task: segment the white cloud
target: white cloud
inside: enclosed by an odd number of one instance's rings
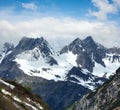
[[[0,22],[0,39],[1,37],[0,43],[2,43],[6,41],[18,42],[19,41],[21,37],[26,36],[33,37],[37,37],[42,36],[52,43],[58,43],[61,47],[78,37],[82,39],[89,35],[93,36],[94,39],[98,42],[105,45],[105,46],[109,47],[115,46],[119,46],[120,36],[119,38],[120,32],[120,28],[116,26],[117,25],[113,23],[93,22],[78,20],[67,18],[61,19],[50,17],[43,17],[45,18],[36,19],[29,21],[24,21],[22,22],[20,21],[16,23],[12,23],[8,21],[2,20]]]
[[[120,0],[113,0],[114,4],[118,7],[120,7]]]
[[[109,0],[92,0],[93,4],[98,10],[99,11],[90,11],[92,10],[89,11],[90,15],[94,16],[101,20],[103,20],[107,19],[108,15],[111,14],[117,14],[118,11],[120,7],[120,0],[112,0],[113,3],[110,3]]]
[[[29,9],[34,10],[38,7],[33,3],[22,3],[22,7],[26,9]]]

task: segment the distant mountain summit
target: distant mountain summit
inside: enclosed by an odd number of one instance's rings
[[[15,59],[17,57],[21,58],[22,59],[34,60],[38,60],[40,57],[45,58],[47,59],[46,63],[47,62],[51,65],[57,64],[57,62],[52,56],[54,53],[48,42],[42,37],[40,38],[31,38],[23,37],[19,42],[19,43],[14,49],[11,54],[7,55],[9,56],[3,60],[3,64],[4,63],[9,61],[6,61],[11,59],[11,61]]]
[[[12,80],[16,80],[20,83],[24,84],[26,83],[31,85],[34,93],[40,94],[45,101],[55,110],[62,110],[67,107],[75,101],[79,99],[90,90],[93,90],[98,87],[106,81],[107,81],[110,76],[111,76],[115,69],[119,67],[120,63],[120,58],[119,49],[113,48],[109,49],[98,43],[94,41],[94,39],[90,36],[89,36],[84,39],[77,38],[67,45],[62,48],[59,52],[55,52],[50,44],[42,37],[37,38],[33,38],[23,37],[19,42],[17,46],[15,48],[12,44],[6,43],[8,44],[4,46],[3,51],[0,52],[0,77]],[[72,91],[74,90],[75,92]]]
[[[88,36],[86,39],[82,40],[81,40],[78,38],[76,39],[67,46],[63,47],[63,49],[59,52],[62,54],[67,52],[70,51],[74,54],[77,54],[77,58],[76,61],[78,66],[82,66],[82,67],[87,69],[91,72],[93,72],[93,67],[95,66],[94,61],[95,61],[103,66],[105,66],[104,62],[102,60],[103,57],[104,59],[106,50],[103,46],[101,46],[97,43],[95,42],[91,36]]]
[[[38,47],[42,54],[43,52],[44,56],[47,56],[53,54],[52,52],[52,48],[50,47],[48,42],[42,37],[38,38],[31,38],[23,37],[20,41],[18,45],[16,47],[16,51],[17,49],[18,53],[28,50],[31,50],[37,47]]]

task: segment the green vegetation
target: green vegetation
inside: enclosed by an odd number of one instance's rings
[[[23,86],[28,92],[32,92],[32,88],[27,84],[24,84]]]
[[[23,102],[25,102],[32,105],[36,107],[38,107],[36,104],[38,103],[43,107],[43,110],[51,110],[46,103],[45,104],[41,97],[34,94],[32,94],[32,90],[30,86],[27,84],[23,84],[22,86],[15,81],[5,80],[6,82],[15,86],[14,90],[13,88],[12,90],[9,86],[3,85],[1,83],[0,88],[0,110],[18,110],[17,106],[15,106],[15,104],[19,106],[21,110],[30,110],[30,107],[25,105],[26,104],[22,103]],[[2,89],[6,89],[5,90],[11,93],[11,95],[7,95],[1,92]],[[16,96],[17,98],[21,100],[22,102],[17,101],[12,97]],[[29,102],[27,99],[28,97],[31,100],[33,100]],[[35,105],[35,103],[32,102],[36,102],[36,103]]]

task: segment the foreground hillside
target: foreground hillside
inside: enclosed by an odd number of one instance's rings
[[[25,88],[14,82],[9,81],[5,81],[0,79],[0,110],[50,110],[48,106],[43,102],[41,98],[35,95],[34,95],[30,92],[30,88],[27,86],[25,87],[27,88]]]
[[[94,92],[92,92],[86,95],[79,101],[72,105],[68,110],[120,110],[120,67],[116,72],[116,73],[109,81],[104,84],[103,85],[103,86],[99,88]]]

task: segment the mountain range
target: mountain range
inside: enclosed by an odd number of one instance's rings
[[[114,71],[120,66],[120,49],[119,47],[107,48],[93,40],[94,39],[90,36],[89,36],[84,39],[77,38],[57,52],[53,49],[55,47],[53,47],[42,37],[37,38],[33,38],[23,37],[19,42],[17,46],[12,45],[14,44],[6,43],[4,44],[3,48],[0,53],[0,77],[11,80],[16,80],[21,84],[27,84],[31,87],[33,92],[41,96],[48,104],[53,110],[63,110],[65,109],[73,103],[78,100],[84,95],[90,91],[100,86],[110,78],[114,75]]]

